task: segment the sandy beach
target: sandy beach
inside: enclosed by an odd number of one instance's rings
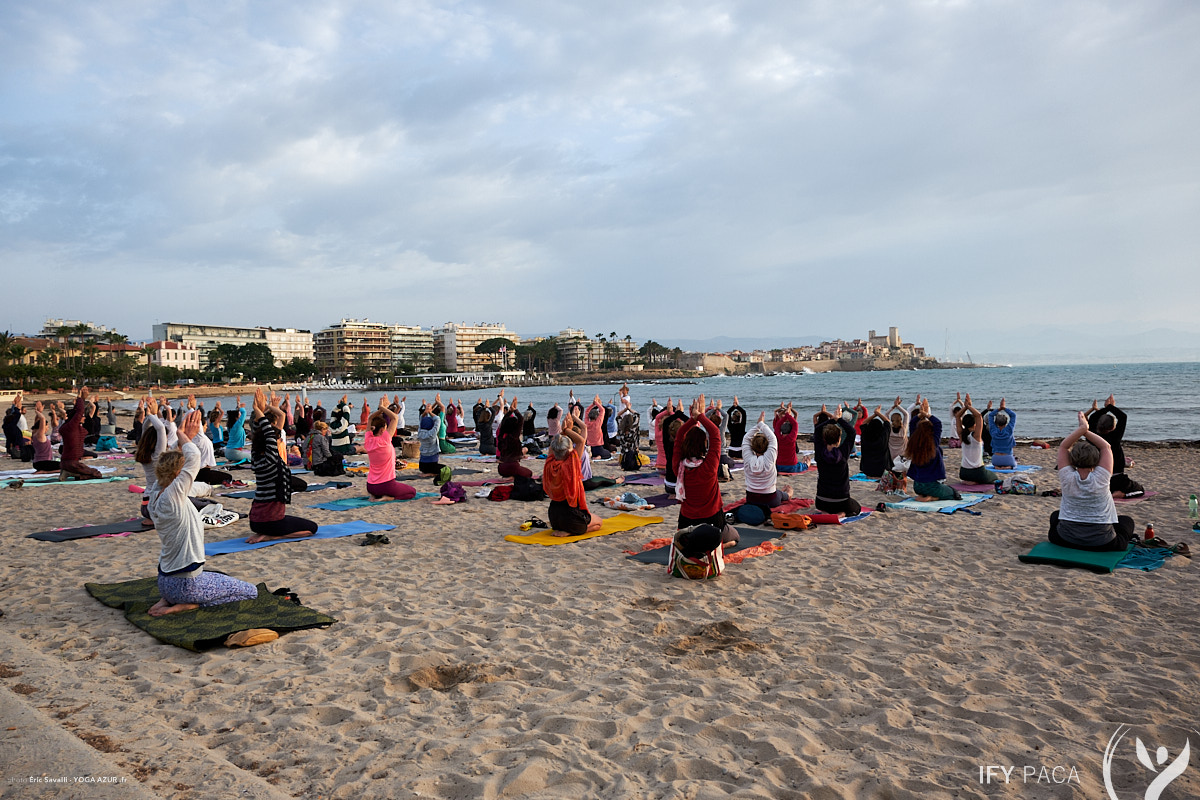
[[[470,501],[437,507],[428,499],[340,512],[307,509],[307,504],[363,493],[364,477],[352,489],[294,496],[294,511],[325,524],[360,519],[395,525],[388,545],[359,547],[362,536],[284,544],[209,559],[207,567],[295,591],[306,605],[340,620],[333,627],[292,632],[259,647],[192,652],[158,642],[85,593],[84,582],[116,582],[155,575],[157,534],[51,543],[24,538],[34,530],[124,520],[138,512],[126,482],[0,490],[0,599],[1,793],[7,797],[340,798],[377,797],[476,798],[1094,798],[1106,796],[1100,773],[1105,746],[1121,724],[1173,757],[1200,722],[1195,682],[1200,656],[1196,569],[1180,556],[1151,573],[1121,569],[1109,575],[1018,563],[1017,557],[1042,540],[1057,498],[1002,495],[978,506],[979,516],[888,511],[853,524],[788,533],[779,552],[731,565],[719,580],[696,583],[667,577],[663,568],[627,560],[625,552],[674,532],[677,507],[662,510],[666,523],[552,548],[504,542],[529,515],[545,517],[546,503]],[[1200,542],[1185,518],[1197,462],[1195,449],[1125,445],[1137,477],[1158,496],[1118,508],[1169,542]],[[1116,790],[1140,797],[1153,774],[1136,764],[1129,745],[1113,765]],[[1035,475],[1040,489],[1056,487],[1052,450],[1023,449],[1021,459],[1047,468]],[[1200,797],[1200,771],[1192,766],[1162,796]],[[206,533],[209,542],[248,535],[243,521]],[[816,471],[780,479],[811,498]],[[856,482],[853,496],[872,508],[883,496]],[[743,497],[741,476],[722,486],[728,501]],[[141,477],[132,460],[115,460],[118,476]],[[947,450],[947,471],[957,475],[959,450]],[[251,501],[223,498],[225,507],[247,512]],[[494,464],[447,462],[479,469],[495,476]],[[614,462],[597,466],[597,474],[620,475]]]

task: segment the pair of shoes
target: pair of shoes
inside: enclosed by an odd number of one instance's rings
[[[366,546],[380,544],[390,544],[390,540],[386,535],[380,534],[369,534],[371,533],[365,535],[364,541],[360,542],[360,546]]]
[[[275,590],[272,594],[276,595],[297,605],[301,604],[300,598],[296,593],[291,591],[289,587],[282,587]]]
[[[548,525],[537,517],[532,517],[520,525],[520,529],[526,531],[535,528],[548,529]]]
[[[245,482],[240,480],[233,479],[223,483],[223,488],[245,488],[249,486],[249,484]]]
[[[1190,559],[1192,556],[1189,545],[1185,543],[1179,543],[1170,548],[1175,554],[1184,556]]]
[[[886,502],[881,502],[876,505],[875,511],[880,512],[887,512],[888,510]]]

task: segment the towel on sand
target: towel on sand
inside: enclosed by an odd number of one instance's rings
[[[600,529],[596,531],[575,536],[556,537],[550,530],[539,530],[524,536],[512,535],[507,535],[503,538],[507,541],[524,544],[538,544],[547,546],[565,544],[625,531],[644,526],[665,522],[663,517],[639,517],[628,514],[622,513],[604,520]]]
[[[765,529],[746,527],[737,527],[739,538],[738,545],[724,547],[723,556],[728,563],[736,563],[742,559],[729,560],[729,556],[755,548],[771,540],[786,536],[786,532],[769,528]],[[627,558],[641,563],[667,565],[670,548],[670,538],[656,541],[666,542],[661,546],[651,549],[630,553]]]
[[[204,546],[206,557],[258,549],[272,545],[318,539],[329,539],[382,530],[393,530],[395,526],[358,520],[334,525],[321,525],[316,533],[308,537],[290,539],[277,539],[251,544],[247,543],[247,537],[208,543]]]
[[[160,599],[156,577],[151,577],[115,584],[86,583],[84,588],[95,598],[107,606],[124,610],[126,619],[160,641],[195,651],[221,644],[230,633],[257,628],[267,628],[279,633],[331,625],[336,619],[271,593],[263,582],[257,585],[259,596],[255,599],[171,614],[163,617],[151,617],[146,611]]]
[[[971,506],[981,503],[993,497],[993,494],[962,494],[962,500],[921,501],[910,498],[900,502],[889,502],[885,505],[891,509],[898,509],[927,512],[935,512],[951,514],[960,509],[967,509]],[[979,512],[968,512],[975,514]]]

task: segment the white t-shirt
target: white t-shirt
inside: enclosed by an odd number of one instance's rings
[[[1068,521],[1097,524],[1112,524],[1118,522],[1118,517],[1110,488],[1111,473],[1102,467],[1093,468],[1086,479],[1081,479],[1077,470],[1069,466],[1059,470],[1060,486],[1061,490],[1060,519]]]
[[[961,467],[967,469],[976,469],[984,466],[983,457],[983,444],[982,440],[978,439],[972,434],[970,444],[963,438],[961,449]]]

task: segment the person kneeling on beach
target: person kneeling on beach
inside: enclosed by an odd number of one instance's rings
[[[987,426],[990,433],[992,453],[992,467],[1006,469],[1015,467],[1017,463],[1014,455],[1016,412],[1006,407],[1006,400],[1001,398],[999,409],[992,411],[990,401],[985,414]]]
[[[285,515],[286,505],[290,503],[293,490],[292,478],[280,436],[285,422],[285,415],[278,407],[269,406],[264,392],[260,388],[256,390],[252,415],[253,425],[251,445],[252,464],[256,481],[256,487],[249,518],[252,535],[246,539],[249,544],[276,539],[301,538],[314,534],[318,529],[318,523],[302,518]]]
[[[392,439],[397,430],[398,416],[388,407],[385,396],[377,409],[368,420],[369,430],[364,437],[364,447],[368,457],[369,465],[366,488],[371,501],[375,502],[390,500],[412,500],[416,494],[416,488],[396,480],[396,461],[395,450]]]
[[[756,425],[745,433],[738,445],[737,449],[743,456],[746,504],[761,506],[768,517],[771,510],[792,497],[792,487],[787,485],[783,491],[777,489],[777,478],[776,459],[778,451],[777,439],[771,427],[765,422],[765,412],[762,412]]]
[[[718,469],[724,449],[724,443],[718,427],[705,413],[705,397],[702,393],[691,405],[689,419],[679,428],[672,458],[677,477],[676,495],[681,504],[676,528],[681,529],[704,524],[712,525],[722,532],[722,542],[736,544],[739,539],[736,529],[726,523],[718,480]]]
[[[998,479],[997,475],[984,466],[983,441],[980,434],[982,415],[973,407],[969,392],[966,396],[965,405],[954,412],[957,432],[961,442],[961,461],[959,477],[965,483],[992,484]]]
[[[544,465],[542,478],[543,488],[550,499],[547,515],[553,534],[560,537],[580,535],[598,530],[603,520],[588,509],[581,471],[581,460],[584,454],[586,437],[576,429],[577,418],[569,414],[564,416],[561,433],[550,442],[549,455]]]
[[[918,500],[925,501],[961,499],[961,494],[943,482],[946,476],[941,444],[942,422],[932,414],[926,397],[910,420],[910,433],[905,455],[911,462],[906,475],[913,483],[913,490]]]
[[[822,405],[821,420],[814,428],[814,458],[818,471],[814,505],[816,509],[828,513],[836,513],[848,517],[861,514],[861,505],[850,496],[850,475],[848,462],[854,447],[855,430],[852,422],[843,415],[840,407],[836,415],[830,415]]]
[[[1107,441],[1089,429],[1086,414],[1079,412],[1077,429],[1064,439],[1058,448],[1057,461],[1062,499],[1059,510],[1051,513],[1048,540],[1059,546],[1092,551],[1119,551],[1127,548],[1134,535],[1135,522],[1131,517],[1117,514],[1112,494],[1109,489],[1113,466],[1113,451]]]
[[[158,588],[162,598],[147,611],[152,617],[257,598],[258,592],[254,585],[220,573],[204,571],[204,527],[198,511],[187,497],[201,461],[199,449],[190,441],[199,433],[202,423],[201,411],[192,411],[185,416],[180,427],[181,450],[170,450],[159,455],[155,468],[157,485],[150,495],[148,510],[159,534],[162,546],[158,564]]]

